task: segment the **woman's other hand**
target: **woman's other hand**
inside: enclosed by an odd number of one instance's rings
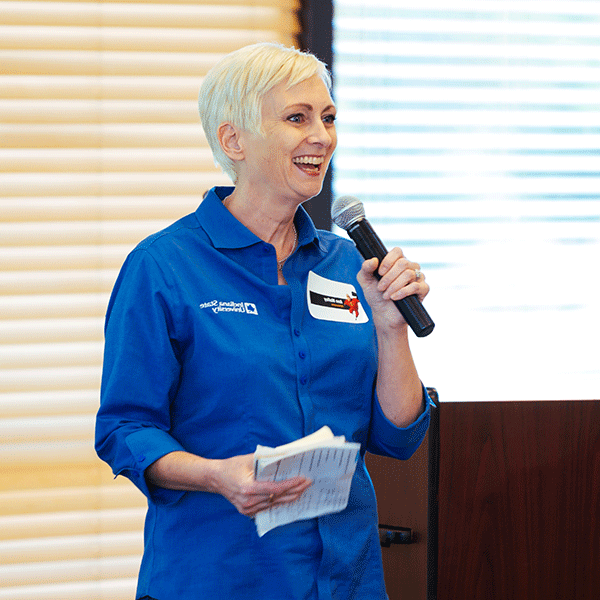
[[[252,517],[257,513],[272,506],[291,502],[299,498],[313,482],[303,477],[297,477],[279,482],[255,481],[253,467],[253,454],[236,456],[225,459],[208,459],[183,451],[174,451],[160,458],[148,467],[144,473],[149,484],[169,489],[219,493],[232,503],[241,514]]]
[[[218,492],[230,501],[242,515],[251,516],[272,506],[292,502],[300,497],[313,482],[303,477],[296,477],[280,482],[256,481],[254,477],[253,466],[253,454],[249,454],[216,461],[216,484]]]

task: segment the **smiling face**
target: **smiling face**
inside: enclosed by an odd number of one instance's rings
[[[238,186],[243,186],[252,191],[276,200],[285,199],[297,204],[309,199],[320,192],[328,166],[337,143],[335,124],[336,109],[326,86],[320,77],[315,75],[287,89],[285,83],[277,85],[265,95],[262,106],[262,127],[264,136],[241,130],[238,140],[244,158],[238,164]]]

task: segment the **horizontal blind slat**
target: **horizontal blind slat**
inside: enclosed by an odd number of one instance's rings
[[[95,173],[31,173],[27,175],[16,173],[0,173],[0,195],[18,197],[43,196],[79,196],[84,195],[96,197],[105,194],[111,196],[121,195],[126,196],[154,195],[158,194],[175,195],[189,194],[196,197],[198,202],[205,191],[216,185],[231,185],[231,180],[215,169],[214,172],[182,173],[127,172],[113,173],[109,172]]]
[[[521,39],[508,44],[493,40],[479,40],[474,41],[458,40],[440,40],[438,44],[417,40],[390,39],[383,41],[373,38],[368,45],[361,46],[360,60],[385,55],[390,62],[407,63],[414,59],[426,64],[428,58],[433,63],[460,61],[462,62],[491,61],[495,60],[504,62],[515,61],[523,62],[523,57],[527,56],[529,64],[535,64],[536,60],[546,64],[551,60],[566,64],[570,61],[593,64],[597,48],[595,44],[583,42],[576,48],[559,40],[545,41],[535,45],[525,44]],[[356,41],[342,37],[336,41],[336,50],[349,56],[356,55]]]
[[[372,133],[366,139],[363,133],[355,133],[351,132],[343,134],[346,146],[350,151],[355,148],[397,149],[399,136],[402,140],[402,148],[415,151],[425,149],[445,150],[450,153],[449,148],[458,151],[486,151],[511,150],[518,149],[527,151],[536,150],[541,153],[545,150],[557,150],[561,149],[565,152],[572,150],[586,150],[597,153],[600,142],[600,135],[595,134],[577,135],[567,131],[559,134],[554,135],[539,133],[528,133],[508,132],[491,134],[484,132],[454,131],[450,130],[445,132],[403,132],[401,136],[396,133]]]
[[[66,367],[14,369],[3,368],[0,372],[0,395],[5,393],[60,390],[61,391],[76,390],[92,388],[99,388],[101,377],[101,366],[85,366],[70,366]]]
[[[62,366],[73,365],[77,366],[101,364],[102,360],[102,342],[96,341],[85,341],[81,342],[53,342],[49,344],[0,344],[0,369],[31,368],[45,368],[51,366]]]
[[[350,109],[358,102],[381,105],[402,103],[409,108],[417,105],[420,109],[424,106],[444,107],[458,105],[467,110],[477,110],[491,106],[519,107],[525,110],[536,109],[541,106],[546,108],[558,106],[569,107],[578,106],[589,109],[598,105],[598,95],[596,90],[578,87],[567,87],[554,89],[552,95],[544,94],[540,95],[540,90],[533,87],[522,87],[516,97],[514,89],[504,88],[498,86],[469,88],[468,96],[465,92],[465,86],[459,81],[446,81],[430,82],[415,79],[401,82],[401,94],[395,86],[385,86],[380,82],[374,82],[373,85],[363,86],[348,82],[341,86],[346,97],[345,104]],[[432,95],[432,89],[443,87],[443,94],[439,99]]]
[[[78,246],[74,244],[70,246],[10,247],[9,248],[0,246],[0,270],[9,271],[24,271],[59,270],[71,268],[76,269],[119,268],[123,262],[127,254],[131,249],[131,244],[96,246]],[[124,235],[119,241],[123,241],[128,237],[137,242],[137,237],[134,232],[134,237]],[[55,240],[59,243],[67,244],[66,240]]]
[[[66,536],[39,539],[15,540],[0,543],[0,565],[7,564],[64,561],[79,559],[94,559],[98,557],[135,556],[138,561],[143,549],[143,540],[140,532],[121,532],[112,533]]]
[[[83,414],[88,415],[96,412],[99,405],[99,392],[96,388],[88,389],[82,389],[73,390],[42,390],[34,392],[6,392],[0,394],[0,419],[6,419],[22,417]],[[6,506],[1,504],[2,492],[0,492],[0,514],[6,514]]]
[[[93,465],[98,459],[96,454],[88,439],[84,441],[63,440],[59,443],[48,442],[30,443],[0,444],[0,459],[4,467],[18,468],[42,464],[48,468],[52,466]]]
[[[556,111],[546,110],[526,111],[506,106],[497,108],[480,108],[476,110],[437,110],[433,108],[420,110],[409,107],[398,110],[382,108],[376,111],[372,110],[348,111],[347,118],[361,123],[361,127],[393,126],[397,127],[408,126],[415,127],[420,125],[432,130],[439,128],[448,128],[448,122],[455,129],[462,127],[476,127],[482,130],[494,131],[526,129],[532,131],[538,128],[542,131],[558,131],[562,129],[589,131],[595,130],[600,134],[600,115],[590,106],[588,110],[581,110],[576,113],[560,110]]]
[[[481,190],[486,189],[485,198],[504,197],[515,198],[532,195],[597,195],[600,188],[600,177],[596,176],[583,178],[543,177],[507,179],[501,176],[487,176],[486,174],[472,175],[465,174],[464,176],[454,175],[444,178],[444,195],[476,198],[482,196]],[[407,177],[396,176],[384,180],[373,178],[347,178],[339,184],[338,194],[384,194],[391,189],[402,190],[403,194],[420,195],[440,195],[439,178]]]
[[[597,83],[598,65],[582,66],[557,65],[539,66],[540,65],[515,67],[503,65],[471,65],[435,64],[403,65],[394,71],[386,64],[370,64],[366,62],[352,62],[352,64],[343,64],[338,69],[339,75],[348,77],[355,81],[376,81],[382,78],[390,82],[417,79],[427,82],[445,82],[460,81],[463,88],[473,87],[488,84],[495,86],[494,80],[503,79],[508,83],[531,87],[536,84],[551,87],[552,82],[575,85],[588,84],[592,86]]]
[[[67,314],[72,318],[94,316],[104,316],[108,302],[108,293],[86,293],[82,291],[78,294],[66,294],[38,295],[34,296],[17,293],[10,293],[18,290],[5,290],[11,295],[0,295],[0,312],[6,320],[20,319],[24,320],[29,319],[58,318]]]
[[[217,7],[224,6],[234,6],[273,7],[284,8],[290,11],[294,11],[300,8],[300,0],[252,0],[248,2],[244,0],[220,0],[217,2],[213,1],[193,0],[162,0],[104,0],[104,4],[111,5],[118,5],[123,4],[143,7],[147,6],[151,7],[155,5],[180,6],[201,4],[208,7],[213,6]],[[35,2],[54,4],[56,0],[32,0]],[[89,2],[94,0],[73,0],[74,5],[80,2]],[[583,0],[573,0],[573,2],[579,2]],[[26,0],[16,0],[17,2]],[[69,2],[64,3],[69,5]]]
[[[214,170],[213,154],[207,149],[147,148],[121,150],[121,149],[40,149],[30,149],[22,150],[21,149],[0,150],[0,172],[25,173],[32,171],[39,172],[97,172],[108,171],[113,172],[150,171],[157,172],[166,171],[170,172],[208,170]]]
[[[70,341],[70,342],[95,340],[103,342],[103,330],[104,320],[102,316],[96,317],[59,317],[51,319],[33,319],[25,321],[21,320],[10,321],[5,319],[0,320],[0,338],[2,344],[33,344]]]
[[[195,127],[185,124],[174,123],[138,124],[131,123],[102,125],[93,123],[63,124],[40,123],[36,124],[21,124],[11,123],[4,126],[3,137],[6,148],[92,148],[96,150],[103,148],[195,148],[200,154],[206,150],[207,142],[199,126]]]
[[[28,294],[39,294],[43,295],[55,293],[59,294],[72,293],[79,293],[86,294],[91,293],[110,292],[118,274],[118,269],[99,269],[95,270],[61,270],[26,272],[0,272],[0,296],[12,296],[17,289],[19,295]]]
[[[83,511],[110,510],[115,511],[122,509],[143,509],[146,505],[145,498],[133,484],[125,480],[119,480],[126,483],[111,482],[111,485],[92,485],[76,487],[56,488],[46,488],[30,490],[15,490],[0,492],[0,515],[7,517],[9,523],[24,522],[18,515],[38,514],[47,516],[56,513],[74,513],[79,514]],[[15,515],[17,521],[10,521],[9,515]],[[99,533],[104,530],[104,526],[98,529]],[[19,538],[11,537],[10,539],[16,540]],[[5,539],[1,533],[0,539]]]
[[[90,510],[67,511],[67,512],[60,511],[22,515],[0,516],[0,529],[3,540],[46,537],[53,537],[59,535],[74,535],[91,534],[103,532],[111,532],[138,531],[145,517],[145,506],[103,509],[96,507]]]
[[[10,220],[17,228],[19,223],[47,221],[55,221],[59,223],[77,222],[78,228],[88,221],[102,222],[103,227],[110,227],[111,222],[122,222],[129,221],[134,228],[134,222],[142,217],[146,222],[173,221],[179,216],[195,210],[198,205],[198,198],[191,196],[164,195],[160,196],[146,195],[148,196],[104,196],[101,201],[93,198],[85,197],[76,197],[48,198],[31,196],[26,198],[4,198],[0,205],[0,225]],[[8,230],[4,227],[3,234]]]
[[[107,576],[113,577],[134,577],[139,570],[140,556],[124,557],[101,557],[93,559],[87,559],[28,563],[16,565],[0,565],[0,587],[24,585],[88,581],[97,581]]]
[[[443,164],[441,172],[472,172],[476,170],[481,173],[523,173],[532,176],[537,173],[544,174],[552,173],[571,174],[592,173],[600,170],[600,151],[595,155],[587,155],[574,154],[570,156],[556,152],[553,156],[548,153],[542,155],[528,154],[516,151],[512,153],[508,152],[498,152],[492,161],[487,157],[474,152],[454,153],[443,156]],[[348,175],[358,171],[361,167],[369,170],[372,175],[376,177],[379,173],[389,174],[389,166],[382,162],[383,152],[375,152],[369,157],[354,156],[346,156],[344,162],[344,174]],[[432,168],[441,157],[437,155],[420,152],[418,155],[402,154],[400,159],[402,171],[407,172],[421,173]]]
[[[41,600],[79,600],[85,597],[85,600],[131,600],[134,596],[136,590],[137,582],[136,577],[117,579],[107,577],[98,581],[66,583],[57,583],[46,585],[27,585],[15,587],[0,588],[0,600]]]
[[[28,99],[37,100],[44,98],[65,101],[75,99],[97,100],[98,98],[124,100],[128,99],[149,100],[196,100],[203,77],[184,76],[178,77],[156,75],[142,77],[104,76],[100,77],[80,75],[53,76],[49,75],[0,74],[0,99]]]
[[[508,15],[530,17],[538,13],[549,15],[555,14],[568,16],[577,15],[588,15],[597,16],[598,11],[596,0],[550,0],[546,0],[542,3],[536,1],[532,2],[523,2],[523,0],[504,0],[500,3],[496,0],[455,0],[452,4],[452,9],[460,13],[472,12],[476,14],[489,13],[501,15],[508,17]],[[397,11],[408,10],[415,14],[421,14],[425,12],[439,10],[444,14],[448,14],[448,5],[446,0],[422,0],[417,7],[412,0],[377,0],[368,4],[363,0],[344,0],[338,5],[348,8],[356,7],[363,9],[371,10],[375,7],[385,9],[392,9]]]
[[[208,29],[209,28],[246,28],[277,20],[280,16],[280,12],[292,12],[284,5],[281,11],[274,6],[245,6],[241,3],[236,6],[201,4],[186,4],[166,3],[162,4],[108,3],[99,4],[92,2],[25,2],[3,1],[0,5],[4,24],[29,26],[36,25],[52,26],[53,31],[65,26],[92,27],[102,31],[106,28],[117,27],[167,27]]]
[[[113,253],[122,253],[132,249],[133,245],[151,233],[165,227],[169,221],[149,219],[140,221],[114,221],[106,223],[89,221],[80,222],[76,221],[56,222],[54,231],[48,231],[43,222],[27,222],[0,225],[0,236],[2,240],[0,247],[0,253],[4,252],[8,255],[12,253],[16,260],[19,248],[23,248],[23,258],[27,253],[34,254],[45,251],[37,246],[48,246],[47,252],[55,251],[58,259],[63,251],[59,247],[63,246],[67,249],[71,247],[82,252],[95,253],[99,261],[104,251],[108,260]],[[29,238],[33,239],[29,249],[22,247],[23,241]],[[97,246],[83,245],[87,242]],[[104,242],[107,247],[100,246]],[[73,263],[74,269],[77,263]]]
[[[450,204],[442,201],[421,199],[408,202],[392,204],[383,200],[369,202],[369,220],[385,220],[389,218],[402,219],[406,224],[418,222],[425,224],[432,222],[474,222],[512,219],[514,221],[521,219],[533,221],[568,219],[582,218],[586,219],[594,215],[595,203],[583,200],[556,200],[550,205],[533,200],[510,201],[506,200],[499,202],[487,201],[482,203],[456,200]]]
[[[30,123],[142,123],[146,122],[181,123],[200,124],[196,102],[171,100],[157,101],[103,100],[1,100],[0,105],[0,118],[3,122]]]
[[[595,38],[598,32],[597,27],[600,21],[596,14],[585,20],[575,20],[569,15],[564,19],[536,19],[531,12],[528,19],[511,18],[511,14],[502,9],[492,14],[488,13],[481,16],[475,12],[465,19],[455,3],[450,10],[442,14],[426,16],[399,15],[390,10],[386,16],[375,10],[360,15],[338,16],[336,20],[339,30],[348,32],[359,31],[376,32],[375,37],[381,38],[387,34],[411,33],[426,36],[432,39],[436,36],[444,36],[449,39],[467,35],[473,36],[484,43],[487,38],[496,41],[501,35],[508,44],[527,35],[534,42],[550,37],[558,40]],[[528,2],[529,7],[536,3]]]
[[[215,62],[225,54],[238,48],[238,44],[224,43],[219,48],[213,48],[213,52],[182,53],[120,52],[103,53],[90,51],[48,50],[41,51],[0,49],[0,63],[8,73],[20,73],[24,75],[59,75],[128,76],[168,76],[199,77],[204,76]],[[250,43],[257,41],[284,42],[282,38],[272,35],[266,40],[246,40]]]
[[[216,49],[226,52],[233,50],[236,46],[256,43],[274,38],[274,31],[267,29],[246,29],[240,24],[238,29],[228,28],[195,30],[182,28],[175,29],[153,28],[113,28],[107,27],[97,28],[75,27],[15,26],[0,26],[0,49],[5,50],[25,49],[31,51],[72,51],[95,52],[105,55],[114,52],[150,52],[173,53],[212,52]],[[237,44],[230,42],[237,37]]]
[[[8,447],[12,444],[50,442],[65,440],[88,440],[93,438],[94,426],[94,416],[90,415],[66,415],[42,417],[38,416],[26,418],[16,418],[8,419],[4,418],[0,420],[0,438],[3,444]]]

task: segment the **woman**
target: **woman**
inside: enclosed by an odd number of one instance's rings
[[[378,266],[377,259],[363,262],[351,241],[315,229],[301,204],[318,193],[336,145],[335,114],[326,67],[313,56],[271,44],[257,44],[228,55],[207,75],[200,92],[199,105],[203,126],[217,162],[236,184],[233,188],[212,188],[196,211],[142,242],[128,257],[116,283],[107,312],[105,357],[96,444],[98,454],[111,465],[115,474],[128,476],[148,497],[144,552],[136,598],[191,600],[208,598],[272,600],[315,599],[385,599],[374,492],[363,461],[365,450],[407,459],[420,444],[429,423],[429,408],[411,356],[406,324],[392,301],[416,293],[423,299],[429,289],[416,263],[407,260],[397,247]],[[300,477],[277,483],[253,481],[252,456],[257,444],[277,447],[326,426],[362,446],[347,508],[339,513],[278,527],[259,538],[252,517],[269,506],[295,501],[312,483]],[[331,296],[356,298],[351,311],[327,300]],[[380,282],[372,273],[379,268]]]

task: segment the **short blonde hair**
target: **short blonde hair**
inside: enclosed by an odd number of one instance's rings
[[[237,179],[235,164],[222,150],[218,136],[218,128],[223,122],[228,122],[235,126],[263,136],[261,111],[264,97],[274,86],[286,81],[289,88],[315,75],[320,77],[331,92],[331,77],[325,64],[311,54],[273,43],[260,43],[244,47],[225,56],[207,74],[200,89],[198,103],[201,122],[213,154],[214,160],[235,183]]]

